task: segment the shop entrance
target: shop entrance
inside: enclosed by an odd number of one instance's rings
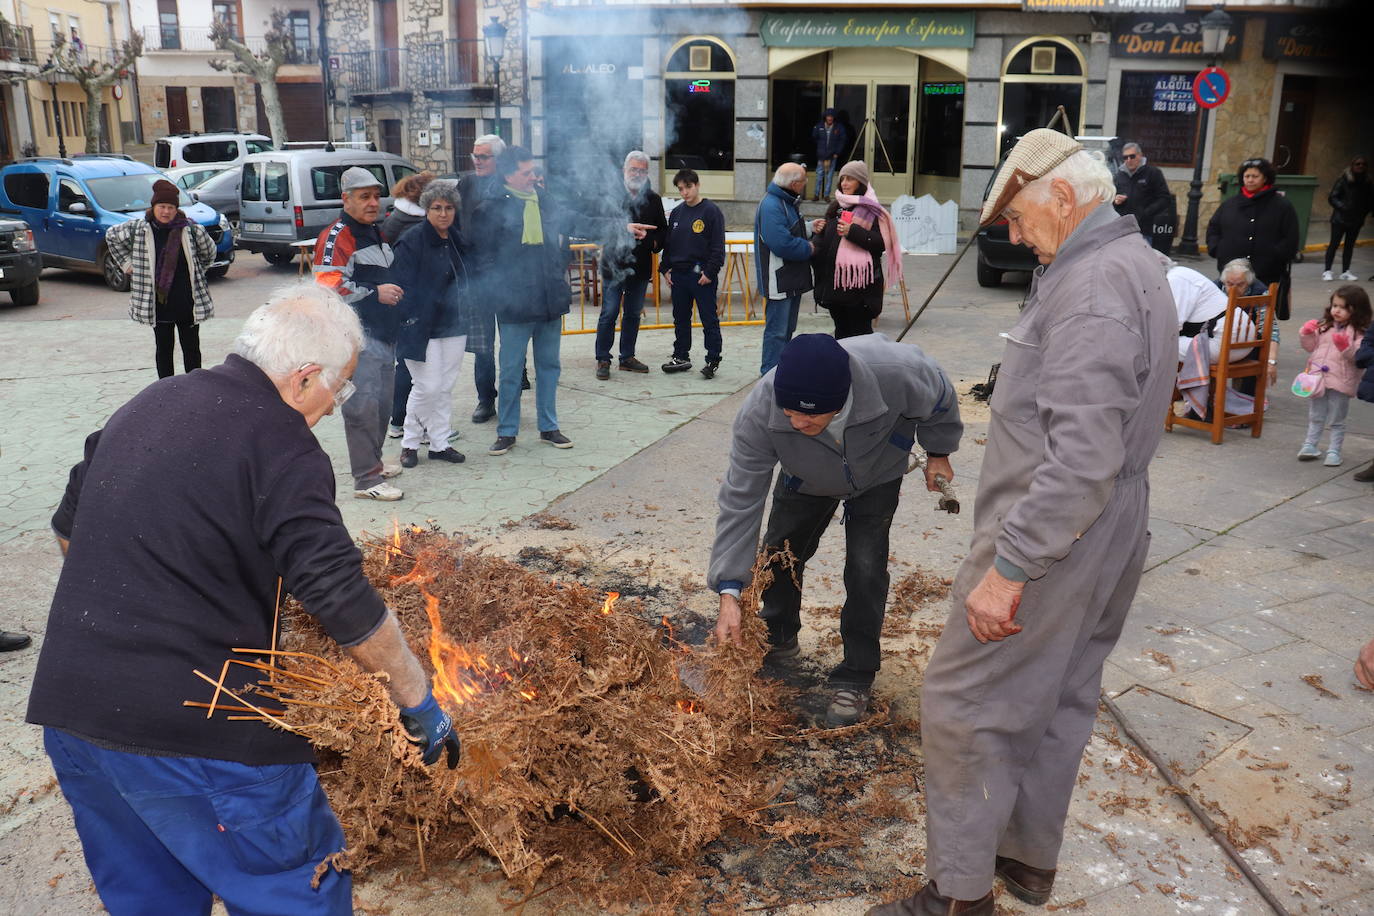
[[[915,123],[911,88],[917,83],[917,58],[914,54],[892,49],[859,49],[841,48],[830,53],[830,106],[836,109],[837,119],[845,123],[850,131],[849,143],[852,150],[844,159],[861,159],[868,164],[876,192],[882,201],[890,201],[913,190],[912,150],[914,145]]]

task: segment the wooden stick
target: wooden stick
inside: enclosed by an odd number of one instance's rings
[[[293,651],[284,651],[272,649],[234,647],[230,651],[247,654],[257,654],[273,656],[295,657],[309,659],[320,663],[336,674],[343,674],[338,668],[322,657],[308,653]]]
[[[211,704],[199,701],[183,700],[183,707],[202,708],[211,709]],[[285,715],[286,711],[284,710],[273,710],[272,713],[279,715]]]
[[[216,689],[209,704],[206,718],[210,719],[217,708],[216,704],[221,693],[224,689],[223,684],[224,679],[227,675],[229,660],[226,659],[222,667],[219,680],[214,682]]]
[[[424,840],[423,841],[422,825],[418,816],[415,821],[415,827],[417,838],[420,870],[422,875],[427,874]]]
[[[636,854],[625,842],[604,825],[590,813],[582,810],[572,803],[568,802],[569,807],[573,811],[586,818],[604,834],[629,855],[632,857]]]
[[[213,679],[198,670],[192,672],[207,682],[216,685],[219,690],[236,700],[246,708],[261,715],[270,722],[290,732],[300,734],[297,730],[256,706],[243,699],[227,688],[223,687],[222,683],[217,684]]]
[[[789,801],[781,802],[745,810],[740,814],[747,814],[779,807],[788,806],[797,804],[797,800],[791,800]]]
[[[274,652],[277,648],[278,644],[283,578],[279,575],[277,584],[276,597],[274,607],[274,618],[271,639],[271,647]]]

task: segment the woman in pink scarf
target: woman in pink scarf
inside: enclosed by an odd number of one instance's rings
[[[848,162],[839,172],[839,189],[824,218],[812,221],[816,251],[813,257],[814,293],[817,303],[830,311],[835,325],[834,336],[840,338],[872,333],[872,324],[881,311],[885,289],[902,278],[901,252],[891,214],[879,203],[870,183],[868,169],[862,161]]]

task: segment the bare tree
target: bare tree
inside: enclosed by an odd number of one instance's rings
[[[276,78],[279,68],[295,54],[295,42],[287,24],[287,12],[275,7],[271,12],[261,51],[255,51],[246,44],[244,37],[233,34],[227,20],[217,19],[211,27],[210,36],[216,48],[233,53],[232,59],[213,59],[209,61],[211,67],[217,70],[248,75],[259,85],[272,139],[278,149],[288,140]]]
[[[143,51],[143,35],[135,33],[106,57],[63,40],[54,44],[52,54],[52,67],[58,72],[71,76],[83,90],[87,99],[85,115],[85,153],[99,153],[103,134],[103,121],[100,116],[104,89],[127,75],[129,69]]]

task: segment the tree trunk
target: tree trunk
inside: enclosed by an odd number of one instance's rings
[[[100,148],[103,130],[103,122],[100,115],[104,85],[87,82],[83,86],[87,100],[85,119],[85,152],[89,154],[97,154],[101,152]]]
[[[284,148],[284,144],[288,140],[277,82],[274,72],[270,78],[261,78],[258,83],[262,96],[264,110],[268,120],[270,133],[274,146],[279,149]]]

